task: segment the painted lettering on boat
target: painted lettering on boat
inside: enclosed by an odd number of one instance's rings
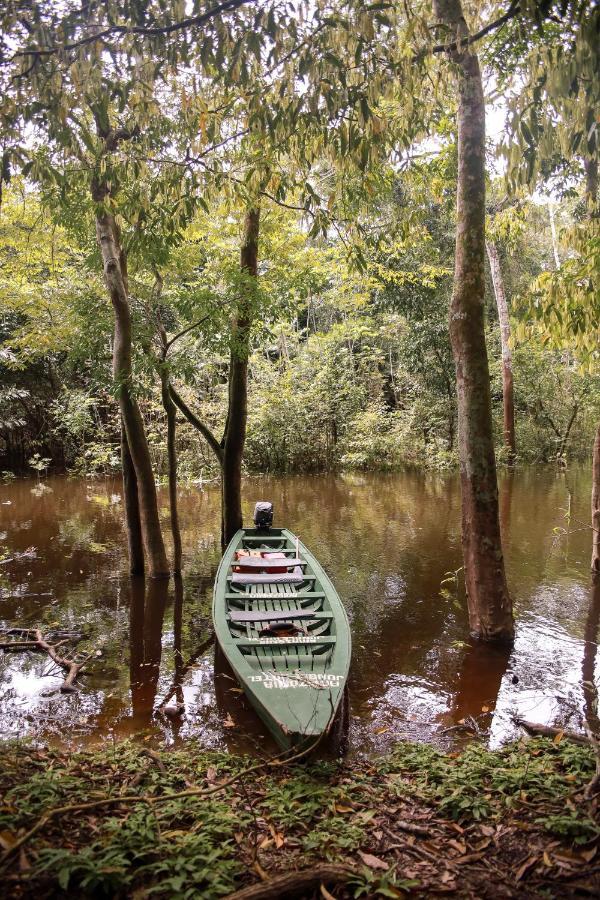
[[[280,637],[258,638],[251,638],[247,640],[260,645],[275,644],[286,644],[290,643],[294,644],[321,643],[319,636],[304,636],[302,637]]]
[[[323,673],[310,673],[296,672],[283,675],[278,675],[270,673],[265,673],[249,676],[248,681],[255,683],[262,683],[266,689],[284,689],[302,687],[310,687],[319,689],[338,688],[342,680],[342,676],[333,674]]]

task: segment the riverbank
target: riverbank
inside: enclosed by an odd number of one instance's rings
[[[3,746],[0,768],[0,840],[3,849],[2,876],[10,897],[124,897],[215,898],[246,890],[240,897],[294,896],[290,883],[305,879],[304,897],[424,897],[439,893],[468,897],[566,897],[598,894],[600,887],[598,801],[585,800],[584,790],[595,769],[591,750],[566,741],[531,739],[491,752],[474,743],[460,754],[446,755],[430,746],[402,742],[384,757],[359,763],[261,764],[252,758],[206,751],[192,740],[179,750],[152,751],[130,741],[103,750],[71,753],[14,742]]]

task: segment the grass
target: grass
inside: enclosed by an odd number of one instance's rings
[[[335,897],[427,895],[433,888],[484,896],[491,879],[503,884],[503,896],[518,895],[525,882],[532,896],[570,896],[568,890],[594,885],[594,861],[600,833],[593,804],[583,800],[583,788],[594,772],[593,754],[585,747],[535,738],[492,752],[474,743],[460,754],[447,755],[427,745],[399,744],[388,756],[362,764],[320,762],[242,774],[255,760],[205,750],[192,740],[181,750],[146,751],[130,741],[102,751],[71,753],[14,742],[4,745],[0,765],[0,842],[6,854],[1,872],[11,896],[32,896],[218,898],[250,882],[328,861],[353,865],[357,875],[351,883],[336,890]],[[67,812],[48,821],[20,850],[10,852],[15,842],[52,808],[88,803],[124,794],[139,794],[141,801]],[[238,774],[238,781],[205,797],[167,798],[169,794],[196,788],[213,789]]]

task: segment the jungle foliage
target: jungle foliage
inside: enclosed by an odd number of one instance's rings
[[[263,247],[250,361],[249,414],[246,465],[249,471],[311,471],[330,468],[388,468],[410,465],[444,468],[456,465],[455,375],[447,331],[447,308],[452,268],[453,205],[448,199],[448,163],[428,159],[408,181],[389,174],[385,197],[371,215],[379,239],[361,244],[366,265],[360,270],[337,235],[311,239],[298,212],[275,207],[263,216]],[[37,193],[23,182],[15,181],[5,193],[0,217],[2,316],[2,418],[3,468],[26,472],[35,453],[50,459],[52,466],[88,474],[107,473],[119,467],[119,430],[111,372],[112,322],[98,270],[97,250],[50,217]],[[165,474],[164,416],[153,358],[158,355],[156,324],[158,315],[172,335],[199,323],[172,345],[167,362],[174,385],[215,430],[225,417],[227,381],[228,311],[240,285],[236,253],[240,223],[223,209],[198,212],[161,270],[162,290],[159,303],[155,297],[155,273],[142,264],[129,270],[136,339],[136,385],[147,423],[153,458],[159,473]],[[499,226],[503,269],[516,332],[514,351],[517,446],[520,461],[547,462],[559,457],[580,458],[588,455],[597,407],[597,375],[582,368],[576,354],[564,346],[553,348],[529,315],[551,271],[551,233],[546,204],[530,202],[508,212]],[[212,477],[217,463],[207,445],[182,418],[177,434],[181,470],[185,477]],[[488,282],[487,316],[498,451],[502,455],[499,331],[492,289]],[[568,240],[577,210],[577,200],[563,201],[557,212],[564,255],[572,253]]]

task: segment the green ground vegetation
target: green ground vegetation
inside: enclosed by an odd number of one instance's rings
[[[68,752],[17,742],[4,746],[1,768],[0,838],[3,850],[3,878],[12,896],[167,897],[223,897],[247,884],[326,862],[345,865],[352,870],[344,885],[335,889],[337,897],[428,895],[432,889],[454,890],[467,896],[573,896],[584,882],[589,893],[598,877],[594,863],[600,832],[593,803],[584,799],[584,788],[595,770],[591,749],[559,739],[528,739],[493,752],[475,743],[458,753],[448,754],[429,746],[401,743],[385,758],[343,764],[336,761],[261,765],[257,760],[204,749],[193,741],[182,748],[153,751],[142,743],[121,743],[105,749]],[[35,825],[42,826],[23,843],[17,844]]]

